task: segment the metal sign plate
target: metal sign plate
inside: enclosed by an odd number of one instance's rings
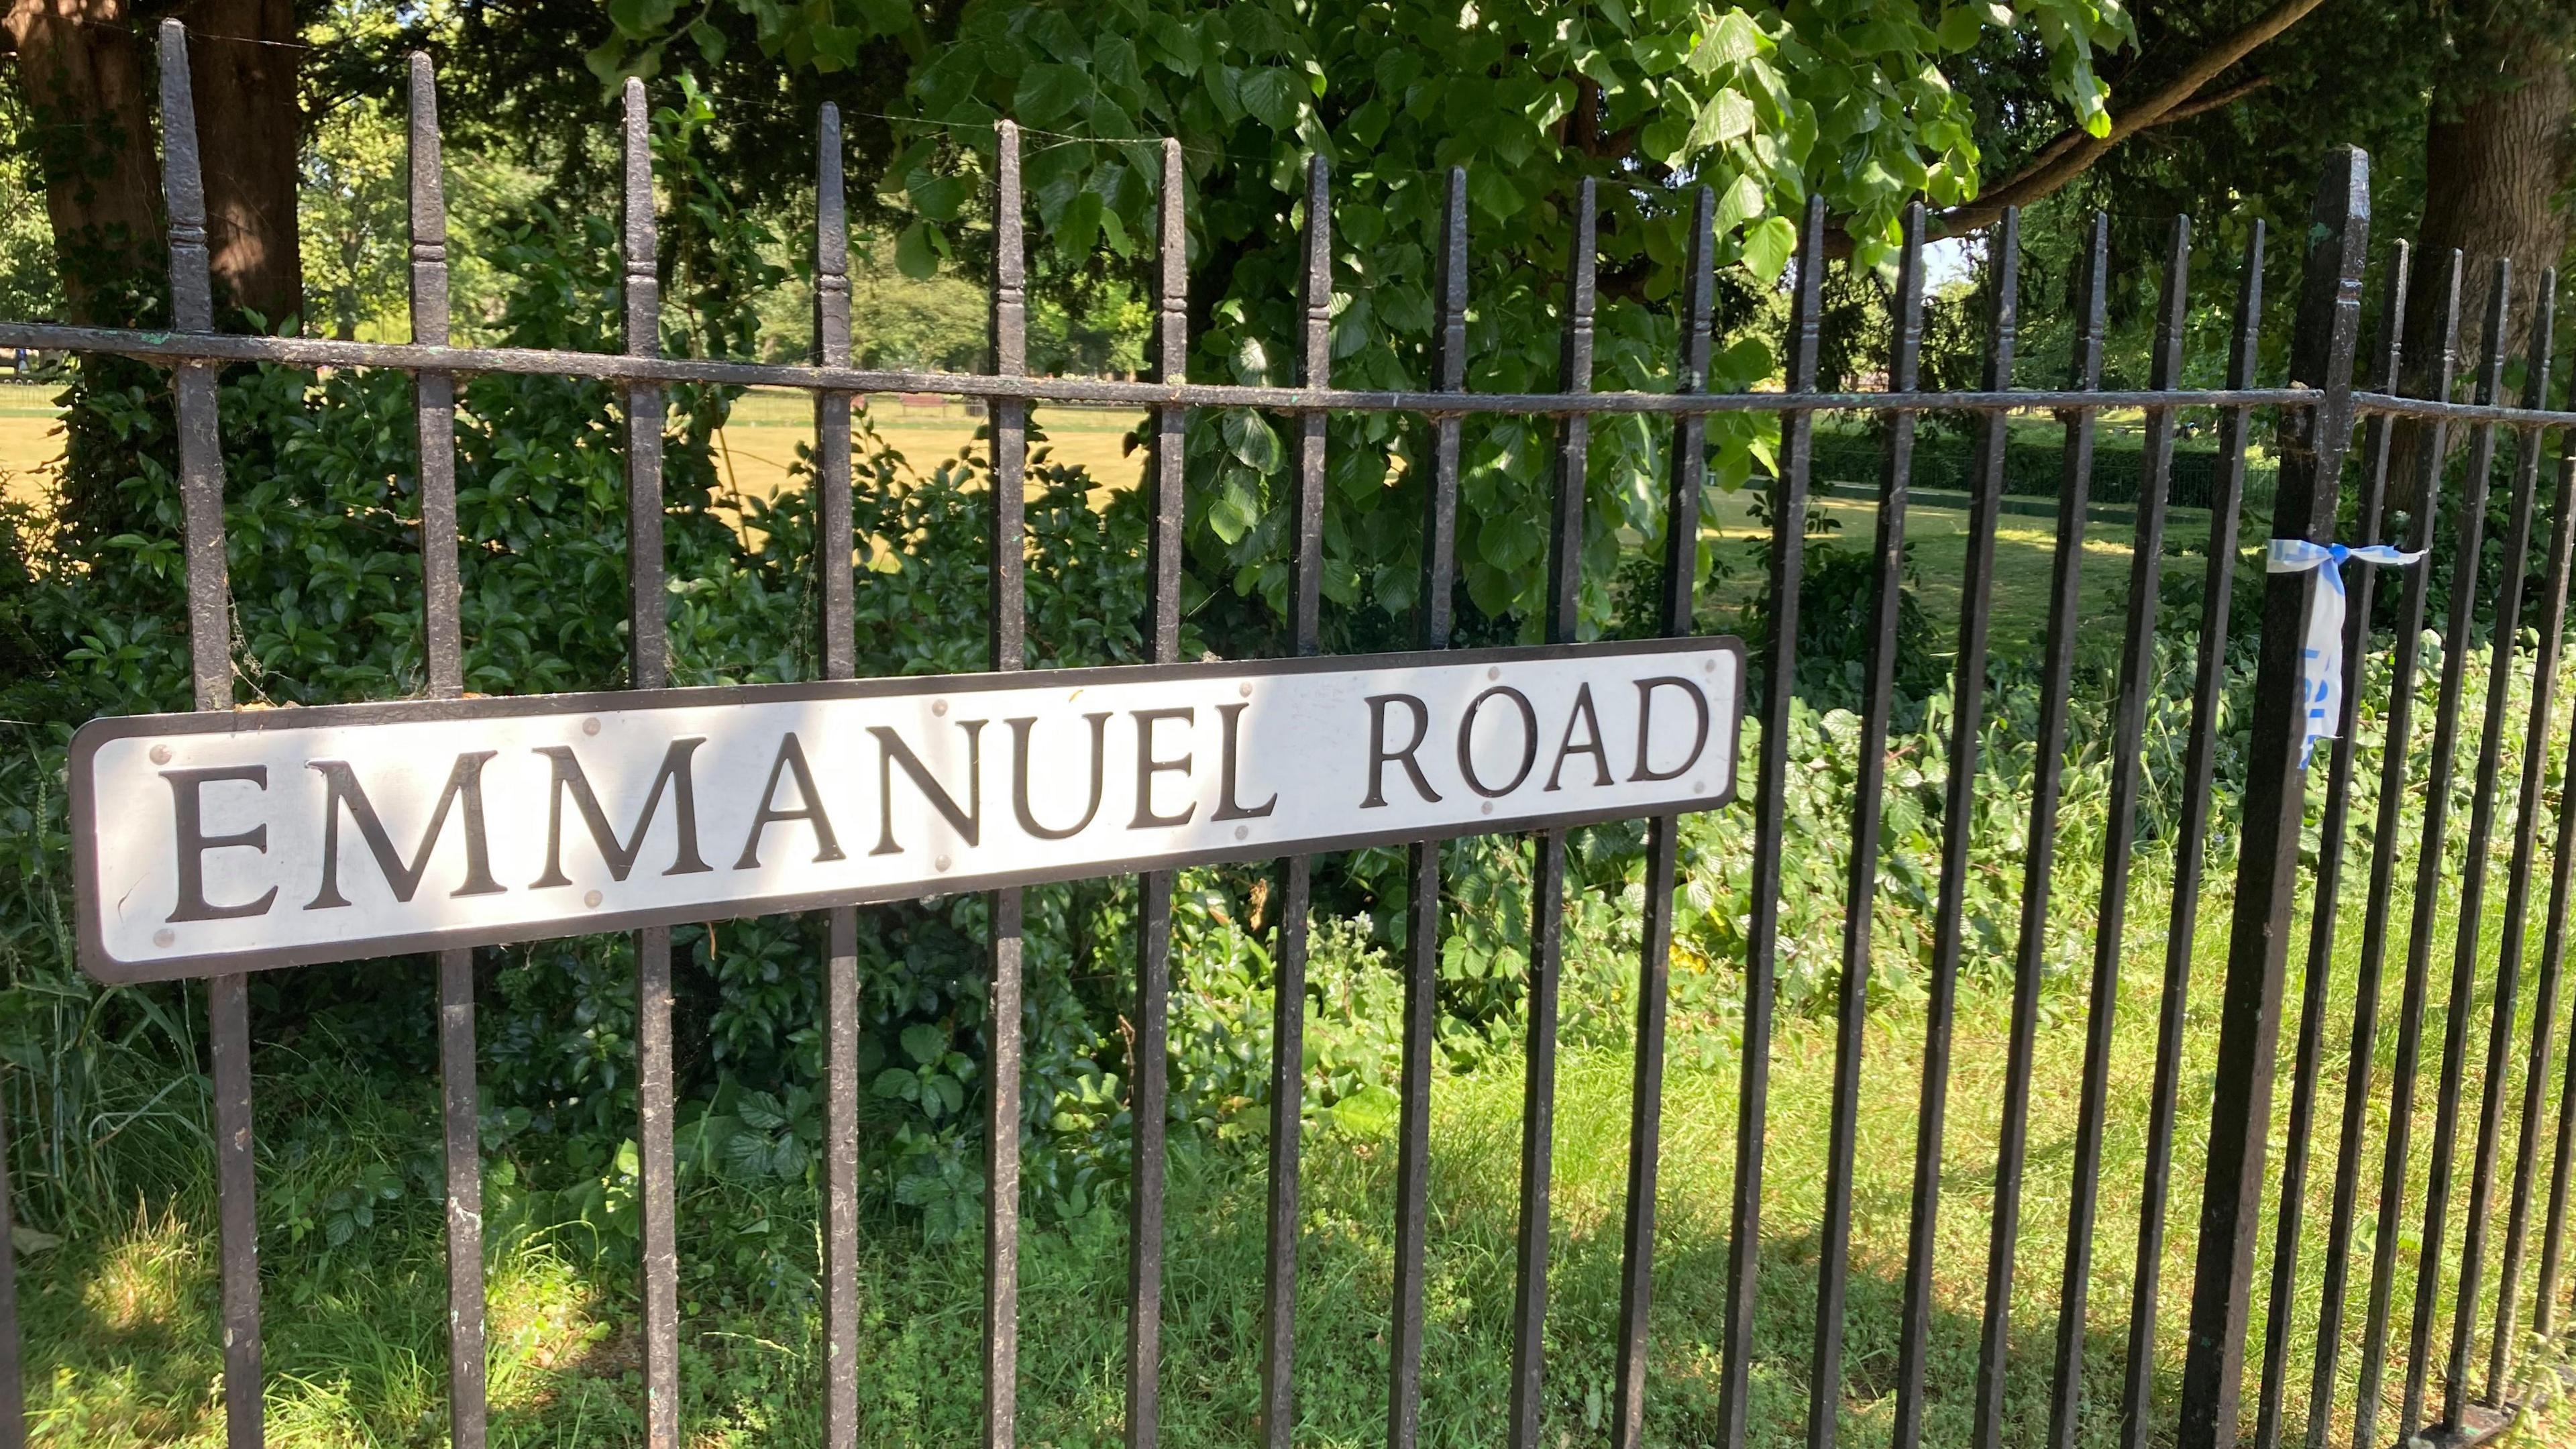
[[[1744,670],[1739,640],[1705,639],[202,713],[94,720],[76,736],[70,760],[82,965],[103,981],[153,980],[897,899],[1006,885],[1713,808],[1734,798]]]

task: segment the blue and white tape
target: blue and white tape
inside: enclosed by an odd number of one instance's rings
[[[2345,588],[2340,567],[2348,558],[2374,564],[2406,565],[2421,561],[2424,552],[2406,552],[2385,544],[2358,547],[2276,538],[2269,543],[2267,573],[2320,572],[2319,586],[2311,591],[2304,617],[2301,680],[2305,719],[2300,764],[2304,770],[2318,742],[2336,737],[2343,711]]]

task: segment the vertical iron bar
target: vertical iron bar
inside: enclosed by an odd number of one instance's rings
[[[473,955],[467,948],[438,952],[442,1096],[445,1148],[451,1439],[455,1449],[480,1449],[486,1439],[485,1316]],[[415,374],[426,686],[434,698],[455,698],[463,689],[454,460],[454,379],[449,373]],[[428,56],[415,51],[409,61],[410,308],[413,343],[443,347],[449,343],[449,301],[442,154],[433,66]]]
[[[208,1004],[216,1133],[226,1436],[230,1449],[256,1449],[264,1437],[250,1047],[245,978],[228,974],[209,979]],[[194,704],[201,711],[232,709],[231,620],[224,512],[224,475],[217,420],[219,366],[184,362],[173,368],[172,387],[179,448]],[[158,30],[165,186],[173,324],[185,333],[214,331],[206,215],[186,32],[177,19],[165,19]]]
[[[2470,1394],[2469,1358],[2478,1308],[2504,1096],[2510,1070],[2508,1058],[2519,995],[2526,896],[2523,872],[2528,868],[2537,801],[2528,793],[2517,800],[2515,871],[2509,876],[2508,901],[2493,991],[2493,1015],[2481,1085],[2479,1128],[2473,1158],[2444,1401],[2444,1427],[2458,1434]],[[2455,983],[2456,1033],[2465,1045],[2470,990],[2481,946],[2478,929],[2512,676],[2538,476],[2539,450],[2537,432],[2524,432],[2511,496],[2502,585],[2493,619],[2488,689],[2467,880],[2462,899],[2458,960],[2469,967],[2468,979]],[[2555,272],[2544,269],[2537,291],[2523,406],[2536,409],[2546,405],[2554,311]],[[2545,730],[2546,684],[2535,678],[2533,728]],[[2536,761],[2526,756],[2524,773],[2536,779]],[[2500,360],[2504,345],[2498,332],[2492,352]],[[2511,1299],[2509,1279],[2500,1297]]]
[[[2552,516],[2553,525],[2518,796],[2518,822],[2502,930],[2500,981],[2513,981],[2524,950],[2543,799],[2546,752],[2555,699],[2555,677],[2565,621],[2571,543],[2576,543],[2576,518],[2563,478]],[[2507,1392],[2543,1103],[2541,1088],[2548,1071],[2559,982],[2558,961],[2544,954],[2539,963],[2530,1052],[2518,1121],[2517,1150],[2499,1278],[2500,1288],[2488,1370],[2487,1401],[2501,1405]],[[2520,490],[2535,494],[2544,437],[2539,429],[2528,429],[2520,437]],[[2536,339],[2531,374],[2542,381],[2529,389],[2529,406],[2546,407],[2550,345]],[[2536,293],[2540,309],[2535,331],[2544,334],[2554,331],[2555,272],[2545,269]],[[2498,1114],[2503,1067],[2492,1047],[2487,1086],[2489,1124]],[[2495,1128],[2482,1126],[2482,1144]]]
[[[2557,1282],[2565,1236],[2571,1148],[2576,1148],[2576,1042],[2571,1040],[2561,1092],[2532,1331],[2543,1339],[2553,1336],[2557,1328]],[[2542,952],[2543,970],[2554,978],[2561,968],[2566,944],[2571,878],[2576,872],[2576,809],[2570,809],[2562,787],[2551,896]],[[2566,533],[2576,515],[2576,443],[2562,442],[2558,529]],[[2576,780],[2576,732],[2571,732],[2570,757],[2561,780]],[[2535,1119],[2527,1114],[2525,1131],[2531,1131]],[[2527,1101],[2537,1094],[2537,1087],[2527,1089]],[[2548,1029],[2545,1021],[2535,1025],[2535,1031]],[[2571,1029],[2576,1029],[2576,1016],[2571,1016]]]
[[[1944,799],[1941,886],[1936,909],[1906,1271],[1901,1316],[1893,1449],[1919,1449],[1928,1376],[1934,1261],[1938,1246],[1940,1180],[1958,972],[1962,955],[1965,891],[1970,875],[1978,757],[1986,681],[1991,589],[2002,496],[2009,415],[1992,411],[1980,417],[1974,492],[1970,501]],[[1989,255],[1990,331],[1983,388],[1992,392],[2011,388],[2018,320],[2019,210],[2007,207],[1991,237]]]
[[[635,932],[638,979],[637,1072],[640,1116],[638,1147],[644,1318],[645,1437],[649,1449],[678,1449],[679,1394],[673,1074],[671,1024],[673,997],[669,927],[649,927]],[[663,581],[663,390],[658,383],[635,383],[627,388],[628,569],[631,628],[630,689],[659,689],[670,684]],[[652,176],[650,110],[642,80],[629,77],[624,86],[622,127],[624,343],[628,356],[657,357],[660,295]]]
[[[1814,419],[1811,410],[1782,413],[1782,436],[1770,505],[1769,636],[1765,647],[1763,717],[1758,744],[1754,857],[1751,863],[1751,914],[1745,971],[1735,1172],[1729,1234],[1720,1384],[1719,1435],[1724,1449],[1741,1449],[1747,1434],[1759,1268],[1762,1173],[1767,1135],[1769,1064],[1777,961],[1788,742],[1795,696],[1794,674]],[[1788,393],[1813,393],[1816,388],[1825,250],[1823,197],[1810,196],[1794,265],[1786,379]]]
[[[1508,1441],[1512,1449],[1536,1449],[1540,1442],[1559,985],[1561,973],[1567,832],[1561,828],[1538,831],[1533,839],[1532,910],[1524,1095],[1521,1118],[1521,1164]],[[1560,419],[1551,514],[1546,635],[1549,643],[1571,643],[1577,638],[1590,418],[1575,413]],[[1560,361],[1559,391],[1577,395],[1591,391],[1597,207],[1596,181],[1585,177],[1576,200]]]
[[[2218,720],[2227,678],[2226,655],[2251,409],[2231,408],[2222,412],[2218,493],[2212,500],[2190,732],[2184,771],[2184,796],[2175,847],[2175,882],[2170,916],[2123,1382],[2120,1449],[2148,1449],[2157,1354],[2157,1324],[2190,982],[2204,872]],[[2240,280],[2227,384],[2232,389],[2253,387],[2259,358],[2265,225],[2258,217],[2252,226]]]
[[[2391,1229],[2403,1207],[2424,1004],[2427,991],[2426,954],[2409,952],[2403,980],[2370,1285],[2358,1368],[2353,1441],[2355,1449],[2375,1449],[2398,1234]],[[2371,1013],[2356,1003],[2353,1061],[2365,1070],[2376,1054],[2375,1010],[2392,906],[2398,836],[2409,791],[2408,751],[2430,569],[2409,568],[2400,607],[2380,792],[2380,812],[2359,963],[2361,990]],[[2428,549],[2433,537],[2448,429],[2438,418],[2425,425],[2425,453],[2419,465],[2419,504],[2409,530],[2409,550]],[[2436,366],[2435,397],[2449,401],[2456,373],[2459,312],[2464,280],[2464,258],[2456,249],[2450,257]],[[2357,1071],[2347,1088],[2346,1141],[2357,1149],[2367,1102],[2365,1072]],[[2443,766],[2444,795],[2428,795],[2427,838],[2435,838],[2447,805],[2447,766]],[[2417,908],[2429,914],[2433,903],[2418,901]],[[2350,1221],[2338,1202],[2338,1222]]]
[[[1650,821],[1631,1101],[1630,1144],[1623,1243],[1618,1350],[1612,1425],[1614,1449],[1639,1449],[1642,1439],[1660,1132],[1669,962],[1680,837],[1679,816],[1663,815]],[[1676,417],[1670,460],[1660,627],[1668,637],[1684,636],[1693,628],[1700,528],[1700,496],[1705,484],[1706,417],[1700,414]],[[1675,391],[1691,394],[1707,390],[1711,352],[1714,287],[1714,191],[1705,186],[1697,189],[1689,244],[1682,347]]]
[[[824,1260],[824,1442],[828,1449],[854,1449],[859,1435],[857,1345],[860,1323],[858,1275],[859,1013],[855,908],[843,906],[826,911],[825,1022]],[[856,673],[853,562],[855,544],[852,466],[852,398],[846,393],[818,393],[814,396],[818,639],[822,677],[848,679]],[[816,359],[823,366],[847,367],[852,357],[843,131],[837,107],[826,101],[819,113],[814,334]]]
[[[2088,1030],[2075,1140],[2066,1253],[2061,1285],[2048,1441],[2056,1449],[2072,1449],[2082,1406],[2085,1339],[2103,1140],[2109,1114],[2108,1096],[2138,800],[2144,767],[2141,754],[2148,691],[2156,673],[2155,638],[2164,568],[2163,537],[2177,417],[2169,406],[2146,412],[2141,489],[2136,507],[2127,616],[2112,749],[2110,792],[2088,1012]],[[2180,386],[2192,227],[2189,216],[2175,217],[2150,375],[2151,389],[2169,392]]]
[[[2288,1140],[2258,1412],[2257,1449],[2272,1449],[2278,1441],[2290,1311],[2304,1207],[2305,1183],[2324,1043],[2355,757],[2359,700],[2365,673],[2377,572],[2366,567],[2347,577],[2348,609],[2345,638],[2344,713],[2333,743],[2309,942]],[[2377,1015],[2378,975],[2369,970],[2358,984],[2353,1056],[2347,1067],[2345,1112],[2320,1300],[2320,1325],[2307,1406],[2306,1449],[2322,1449],[2338,1380],[2351,1230]],[[2366,545],[2379,537],[2394,427],[2392,418],[2375,414],[2367,424],[2368,450],[2356,512],[2354,539]],[[2384,391],[2397,391],[2411,252],[2402,240],[2393,248],[2383,306]]]
[[[988,1002],[987,1188],[985,1205],[984,1430],[987,1449],[1010,1449],[1016,1439],[1022,1020],[1023,893],[1014,887],[988,892],[990,995]],[[989,634],[988,666],[997,672],[1025,668],[1025,466],[1028,407],[1023,399],[994,398],[988,406],[993,526],[988,541]],[[1026,372],[1026,313],[1025,245],[1019,127],[1006,119],[996,125],[995,281],[990,328],[995,375],[1016,376]]]
[[[1143,876],[1138,924],[1138,974],[1131,1091],[1132,1159],[1126,1437],[1131,1449],[1146,1449],[1157,1441],[1159,1417],[1160,1304],[1164,1239],[1165,1146],[1167,1122],[1167,1051],[1173,872],[1150,872]],[[1155,411],[1153,516],[1148,537],[1149,601],[1145,632],[1148,662],[1164,664],[1178,661],[1185,473],[1184,441],[1186,409],[1166,406]],[[1182,152],[1176,139],[1163,143],[1158,242],[1160,273],[1156,360],[1162,381],[1186,382],[1187,233],[1183,216]],[[1320,427],[1311,436],[1320,445]]]
[[[2220,1036],[2178,1437],[2181,1449],[2207,1449],[2235,1443],[2279,1020],[2303,803],[2299,740],[2305,730],[2298,682],[2309,575],[2268,575],[2228,968],[2222,987]],[[2317,407],[2283,414],[2273,535],[2312,540],[2330,534],[2351,420],[2350,392],[2369,211],[2367,157],[2346,147],[2329,158],[2316,203],[2291,360],[2290,381],[2321,391]]]
[[[2441,1296],[2439,1288],[2478,954],[2488,836],[2491,832],[2505,689],[2491,688],[2478,760],[2439,1075],[2408,1356],[2408,1372],[2398,1427],[2409,1435],[2422,1423],[2430,1369],[2431,1333]],[[2450,791],[2450,771],[2476,607],[2496,424],[2480,423],[2475,431],[2456,531],[2449,624],[2444,636],[2444,666],[2428,798],[2428,820],[2419,860],[2410,949],[2430,950],[2448,841],[2435,815]],[[2510,259],[2499,257],[2487,312],[2486,349],[2476,395],[2481,404],[2500,399],[2512,281]],[[2518,605],[2518,595],[2499,599],[2500,617]],[[2503,649],[2511,650],[2510,627],[2499,630]]]
[[[1401,1059],[1387,1442],[1391,1449],[1412,1449],[1419,1432],[1431,1084],[1436,1030],[1440,913],[1438,844],[1418,843],[1410,849]],[[1316,614],[1315,592],[1321,571],[1321,467],[1311,480],[1301,473],[1295,501],[1296,557],[1291,576],[1296,597],[1293,614],[1300,643],[1313,638]],[[1310,174],[1309,226],[1315,230],[1322,163],[1318,157]]]
[[[1902,411],[1888,414],[1873,560],[1873,610],[1859,739],[1837,1015],[1834,1083],[1830,1117],[1808,1423],[1808,1449],[1835,1449],[1842,1401],[1854,1168],[1870,979],[1871,925],[1877,885],[1887,751],[1905,562],[1905,517],[1918,415]],[[1888,384],[1891,391],[1912,392],[1919,381],[1923,309],[1923,206],[1918,201],[1906,208],[1894,296]]]
[[[2015,979],[1976,1390],[1973,1444],[1979,1449],[1999,1449],[2002,1441],[2010,1309],[2028,1139],[2028,1108],[2035,1051],[2049,894],[2076,633],[2082,628],[2078,587],[2093,463],[2097,415],[2089,409],[2068,412],[2044,660],[2044,686],[2036,739],[2036,771],[2015,965]],[[2108,217],[2097,212],[2078,283],[2085,317],[2075,339],[2068,386],[2073,390],[2099,388],[2107,297]]]
[[[1294,1335],[1304,1069],[1302,1049],[1312,860],[1299,855],[1284,861],[1279,945],[1274,962],[1272,1093],[1263,1350],[1262,1421],[1266,1444],[1283,1449],[1294,1443]],[[1292,593],[1302,599],[1317,585],[1320,571],[1320,509],[1325,458],[1320,416],[1310,434],[1301,428],[1299,468],[1291,511],[1303,521],[1311,499],[1319,515],[1316,529],[1299,529],[1292,567]],[[1330,292],[1329,172],[1319,157],[1310,159],[1305,304],[1328,325]],[[1293,651],[1302,657],[1318,652],[1318,609],[1292,603]],[[1328,326],[1321,343],[1309,335],[1300,363],[1329,371]],[[1174,358],[1185,341],[1185,319],[1174,314],[1166,323]],[[1167,444],[1177,454],[1176,430]]]

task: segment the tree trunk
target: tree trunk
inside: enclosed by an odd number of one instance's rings
[[[298,67],[303,54],[291,0],[199,0],[190,15],[190,57],[208,205],[208,243],[217,303],[258,313],[271,329],[303,309],[298,200],[301,114]]]
[[[0,25],[13,53],[31,115],[67,316],[75,324],[116,325],[142,320],[146,299],[160,290],[149,281],[164,254],[154,143],[141,45],[129,26],[124,0],[11,0]]]
[[[2456,371],[2463,391],[2476,379],[2489,346],[2484,315],[2496,258],[2512,261],[2513,287],[2503,345],[2510,361],[2527,345],[2541,272],[2562,263],[2570,241],[2569,219],[2559,199],[2576,175],[2576,145],[2571,145],[2570,124],[2576,124],[2576,87],[2571,87],[2567,45],[2536,34],[2494,46],[2506,65],[2502,72],[2461,77],[2475,93],[2463,103],[2437,92],[2427,134],[2425,203],[2414,286],[2410,288],[2405,329],[2407,391],[2431,392],[2438,377],[2443,278],[2454,248],[2466,254]],[[2393,506],[2409,507],[2422,499],[2423,430],[2408,428],[2397,438],[2389,487]]]

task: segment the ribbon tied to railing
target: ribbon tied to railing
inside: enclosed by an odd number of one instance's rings
[[[2305,769],[2318,742],[2336,737],[2342,714],[2344,627],[2347,595],[2340,566],[2349,559],[2374,564],[2405,565],[2421,561],[2423,551],[2407,552],[2386,544],[2357,547],[2275,537],[2269,544],[2267,573],[2293,573],[2317,570],[2321,577],[2309,596],[2304,619],[2300,682],[2305,719],[2300,766]]]

